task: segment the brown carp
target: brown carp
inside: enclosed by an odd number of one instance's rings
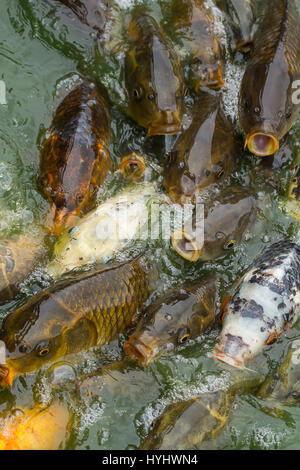
[[[204,0],[173,0],[171,4],[172,12],[172,22],[184,48],[185,54],[187,55],[188,71],[188,81],[197,93],[200,88],[220,89],[224,84],[223,77],[223,53],[219,39],[214,30],[214,26],[215,18],[211,9],[205,5]]]
[[[182,230],[174,232],[171,236],[172,245],[175,250],[180,256],[189,261],[208,261],[218,257],[233,249],[241,240],[247,228],[255,217],[257,205],[255,197],[250,190],[235,187],[225,189],[219,196],[206,203],[204,201],[204,230],[202,235],[198,241],[197,220],[197,216],[194,214],[191,221],[188,221]]]
[[[253,31],[256,19],[256,14],[253,0],[216,0],[217,7],[225,13],[229,22],[234,39],[236,49],[243,53],[247,53],[251,51],[253,47]]]
[[[150,268],[148,259],[143,255],[133,261],[98,271],[93,271],[65,279],[55,285],[41,291],[30,299],[26,303],[4,319],[0,333],[0,376],[2,385],[11,384],[14,376],[39,369],[45,364],[56,361],[65,355],[88,349],[96,345],[100,346],[117,337],[119,333],[125,332],[133,323],[138,311],[150,294],[154,285],[155,267]]]
[[[182,123],[184,87],[183,82],[183,74],[179,58],[159,25],[153,18],[145,14],[135,13],[128,27],[128,33],[129,49],[126,54],[125,63],[125,81],[128,97],[128,114],[139,124],[148,129],[148,135],[154,135],[177,134],[181,129]]]
[[[247,66],[241,85],[239,104],[239,113],[241,125],[246,135],[245,146],[254,154],[261,157],[274,154],[279,148],[279,142],[294,124],[297,116],[298,107],[294,102],[293,97],[295,82],[300,76],[300,18],[294,0],[275,0],[267,2],[261,22],[254,36],[253,43],[253,55]]]
[[[43,408],[37,405],[31,409],[26,409],[19,410],[18,414],[7,419],[0,423],[0,450],[55,450],[63,448],[68,434],[68,426],[71,416],[66,405],[54,401],[49,407]]]
[[[233,166],[233,157],[236,152],[236,145],[233,127],[231,123],[224,113],[220,99],[214,95],[208,93],[201,95],[200,101],[196,103],[193,112],[193,119],[189,127],[180,135],[173,148],[170,154],[170,161],[166,163],[164,171],[164,185],[170,198],[173,202],[182,204],[195,197],[196,192],[200,192],[205,188],[231,173]]]
[[[45,140],[40,156],[40,181],[43,192],[51,204],[51,211],[48,229],[57,236],[64,228],[72,226],[75,217],[84,214],[94,206],[98,189],[103,183],[112,165],[112,161],[107,147],[110,137],[110,114],[107,101],[95,85],[84,79],[66,97],[58,107],[49,132],[49,137]]]
[[[37,237],[26,235],[22,235],[15,239],[0,241],[0,304],[12,299],[19,291],[20,284],[29,276],[46,253],[46,249],[43,245],[43,235],[41,234]]]
[[[145,314],[139,322],[134,332],[125,344],[124,348],[131,358],[136,359],[144,365],[148,365],[155,357],[170,345],[174,347],[185,343],[189,338],[194,339],[202,333],[212,324],[215,319],[217,295],[217,284],[216,279],[212,278],[207,280],[203,280],[170,289],[153,303],[147,310]]]

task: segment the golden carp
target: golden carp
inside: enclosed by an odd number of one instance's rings
[[[133,333],[123,347],[130,357],[140,362],[144,365],[148,365],[156,356],[164,351],[170,344],[174,347],[185,343],[189,338],[193,339],[200,335],[212,324],[215,319],[217,296],[217,283],[216,279],[212,278],[211,279],[198,281],[171,289],[161,296],[148,308],[135,329]]]
[[[253,47],[253,33],[256,17],[255,7],[252,0],[217,0],[216,3],[217,7],[221,9],[227,16],[231,28],[235,43],[235,46],[237,50],[243,53],[247,53],[251,51]]]
[[[148,231],[151,226],[158,223],[159,211],[159,202],[162,197],[157,191],[155,185],[151,183],[144,183],[130,186],[112,198],[99,205],[96,209],[87,214],[71,229],[63,233],[58,239],[54,247],[54,259],[46,268],[49,275],[56,279],[64,273],[80,266],[103,262],[134,240],[141,240],[148,239]],[[151,214],[151,225],[147,224]]]
[[[300,247],[288,240],[281,240],[268,248],[255,260],[235,286],[233,295],[226,298],[222,308],[223,326],[214,354],[216,358],[233,366],[243,368],[246,362],[259,354],[265,346],[276,341],[286,328],[293,325],[298,319],[300,312]]]
[[[171,242],[174,249],[180,256],[189,261],[208,261],[218,257],[233,249],[236,244],[240,242],[247,228],[254,219],[256,212],[256,199],[250,190],[234,187],[231,188],[227,188],[219,195],[207,203],[203,200],[204,206],[203,234],[198,231],[197,225],[198,223],[196,214],[194,214],[191,220],[187,222],[182,230],[174,232],[171,236]]]
[[[184,131],[175,144],[170,154],[170,161],[165,165],[164,174],[164,185],[170,198],[173,202],[182,204],[194,198],[196,193],[201,191],[205,188],[231,173],[233,165],[233,156],[236,152],[236,145],[233,127],[231,123],[225,115],[223,111],[221,102],[219,98],[211,94],[202,94],[199,104],[198,101],[194,109],[194,114],[192,122],[188,129]]]
[[[171,4],[173,23],[177,34],[181,40],[184,50],[187,55],[188,69],[188,81],[197,93],[200,88],[220,89],[224,84],[223,77],[223,53],[219,39],[214,30],[214,25],[215,19],[212,10],[206,6],[203,0],[172,0]]]
[[[57,236],[66,227],[70,227],[74,222],[74,217],[84,214],[94,206],[98,189],[103,183],[112,165],[112,161],[107,148],[110,137],[110,114],[107,102],[95,85],[84,79],[69,93],[59,106],[51,126],[49,137],[45,140],[40,156],[40,180],[43,192],[51,204],[51,213],[49,217],[49,230]]]
[[[55,450],[63,448],[68,434],[68,424],[70,419],[70,415],[67,406],[57,402],[53,402],[48,408],[42,408],[38,406],[31,409],[20,410],[21,414],[6,420],[2,424],[0,421],[0,450]]]
[[[132,154],[127,155],[122,158],[119,170],[125,179],[129,181],[138,181],[142,179],[144,175],[146,168],[146,163],[144,157],[135,153],[130,153]]]
[[[156,135],[175,134],[181,131],[182,122],[184,89],[183,82],[183,76],[180,61],[158,23],[149,15],[135,13],[129,25],[128,32],[129,49],[126,54],[125,63],[125,82],[128,98],[128,114],[139,124],[148,129],[148,135]]]
[[[39,234],[37,237],[26,235],[22,235],[15,239],[0,241],[0,304],[12,299],[19,291],[19,286],[31,273],[46,253],[46,249],[43,245],[43,235]]]
[[[294,0],[274,0],[267,3],[261,22],[254,36],[253,43],[253,55],[247,66],[241,85],[239,105],[239,114],[242,127],[246,135],[245,146],[254,154],[261,157],[274,154],[279,148],[279,142],[295,123],[299,107],[295,103],[293,97],[295,81],[300,78],[300,18]]]
[[[100,346],[117,337],[119,333],[125,332],[133,323],[139,310],[150,294],[156,283],[157,273],[154,266],[150,267],[148,259],[143,255],[132,261],[111,267],[108,266],[100,271],[94,271],[65,279],[53,286],[43,290],[31,298],[22,306],[4,319],[0,333],[0,385],[12,384],[14,376],[37,370],[50,362],[54,362],[65,355],[88,349],[96,345]]]

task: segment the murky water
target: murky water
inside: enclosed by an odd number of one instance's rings
[[[114,60],[94,58],[92,46],[86,39],[75,37],[55,14],[56,2],[52,0],[1,0],[0,57],[0,79],[6,83],[6,104],[0,104],[0,238],[30,231],[33,236],[48,210],[48,205],[38,192],[37,185],[40,146],[57,104],[78,76],[77,64],[93,78],[101,80],[108,88],[111,100],[114,104],[123,101],[118,64],[122,54]],[[189,397],[202,392],[226,387],[231,377],[209,357],[209,352],[213,349],[218,331],[212,331],[179,351],[162,357],[144,370],[132,366],[123,374],[119,373],[116,380],[110,380],[100,393],[92,396],[81,396],[73,390],[72,380],[65,380],[63,387],[56,385],[52,373],[41,372],[17,379],[11,393],[7,390],[0,391],[0,412],[4,413],[13,407],[28,406],[38,400],[48,403],[55,393],[66,398],[74,409],[75,423],[66,447],[70,449],[135,449],[146,434],[152,421],[169,402]],[[163,265],[160,292],[172,284],[196,278],[203,272],[217,272],[221,277],[221,295],[265,246],[287,235],[299,241],[299,228],[290,217],[281,211],[285,187],[291,172],[292,163],[300,144],[300,119],[274,160],[272,169],[279,190],[275,190],[256,172],[258,160],[251,155],[241,154],[232,182],[252,186],[258,192],[261,210],[257,221],[236,251],[214,262],[190,264],[180,258],[172,251],[168,242],[159,242],[153,249],[152,258],[161,260]],[[225,431],[210,445],[214,449],[299,449],[300,408],[296,406],[284,406],[279,417],[266,412],[261,400],[250,394],[244,394],[238,398]],[[118,107],[113,105],[113,142],[111,148],[116,168],[124,152],[142,150],[150,163],[150,177],[160,179],[164,154],[170,143],[162,137],[146,139],[146,132],[123,115]],[[82,354],[71,363],[76,375],[99,368],[102,364],[122,359],[123,337],[101,350]],[[268,347],[254,364],[265,374],[275,372],[292,340],[300,337],[300,330],[296,327],[275,345]],[[235,119],[238,88],[244,68],[242,58],[237,57],[235,63],[228,61],[224,99],[227,113]],[[38,269],[24,285],[22,295],[0,309],[2,319],[31,294],[46,285],[42,269]],[[119,178],[111,176],[101,195],[102,199],[117,192],[121,184]],[[144,2],[158,17],[162,16],[165,1]],[[121,0],[120,3],[125,15],[134,4],[134,0]],[[190,100],[187,96],[186,105],[189,110]],[[221,23],[220,31],[226,41]]]

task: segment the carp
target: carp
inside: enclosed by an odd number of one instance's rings
[[[106,99],[96,86],[87,80],[82,80],[66,97],[58,107],[49,132],[49,136],[44,141],[40,156],[40,183],[42,191],[51,204],[51,212],[47,223],[49,231],[57,235],[62,232],[65,227],[71,227],[74,223],[74,218],[83,214],[95,206],[97,191],[104,182],[112,165],[112,161],[107,147],[110,139],[110,111]]]
[[[174,249],[181,257],[191,262],[212,260],[223,255],[234,248],[241,240],[246,230],[254,219],[256,214],[257,202],[253,194],[250,190],[236,187],[226,189],[213,199],[207,202],[203,199],[204,207],[203,232],[199,233],[198,223],[202,222],[197,220],[197,213],[193,215],[191,220],[187,221],[183,229],[173,232],[171,236],[171,242]]]
[[[171,345],[175,347],[185,343],[189,339],[193,339],[201,334],[213,323],[215,319],[217,296],[217,282],[215,278],[204,280],[194,282],[170,289],[156,300],[147,310],[139,322],[133,333],[125,344],[124,349],[131,358],[136,360],[144,365],[148,365],[156,356],[165,350]]]
[[[253,53],[250,61],[247,66],[241,85],[239,103],[239,115],[241,125],[246,135],[245,146],[254,154],[260,157],[274,154],[279,148],[279,142],[287,133],[295,123],[299,107],[294,102],[293,97],[295,81],[300,78],[300,17],[294,0],[273,0],[266,5],[264,14],[253,39]]]
[[[214,352],[214,357],[235,367],[245,367],[245,363],[259,354],[265,346],[274,343],[288,326],[292,326],[297,321],[300,311],[300,246],[288,240],[282,240],[275,243],[265,250],[250,266],[233,289],[233,295],[225,298],[222,308],[223,327]]]
[[[200,102],[197,102],[193,110],[193,119],[188,129],[183,132],[175,143],[170,155],[169,162],[166,163],[164,170],[164,185],[170,198],[173,202],[183,204],[189,200],[193,200],[195,194],[200,192],[205,188],[231,173],[233,166],[233,157],[237,150],[234,135],[233,126],[224,113],[220,99],[214,95],[208,93],[201,95]]]
[[[146,256],[142,255],[132,261],[119,265],[107,266],[101,270],[95,270],[62,280],[50,287],[42,290],[31,298],[22,306],[4,318],[0,333],[0,385],[12,385],[14,376],[39,369],[49,362],[55,362],[60,358],[96,346],[100,346],[116,338],[118,334],[126,331],[135,321],[137,313],[149,296],[156,284],[157,274],[155,267],[149,265],[149,261]]]
[[[0,304],[12,299],[19,291],[20,285],[33,271],[38,264],[46,254],[46,250],[43,244],[43,236],[41,233],[37,236],[22,235],[15,239],[5,240],[0,240]]]
[[[87,214],[71,229],[65,232],[59,237],[54,246],[54,254],[53,259],[46,269],[49,275],[56,279],[66,272],[81,266],[103,262],[134,240],[139,239],[148,239],[148,222],[151,214],[151,226],[158,223],[159,211],[159,202],[162,197],[156,190],[156,186],[152,183],[131,185],[114,197],[109,199]]]
[[[220,89],[224,85],[223,76],[223,56],[224,52],[221,46],[220,41],[215,32],[214,27],[215,18],[211,9],[205,5],[204,0],[173,0],[171,4],[172,14],[171,12],[173,26],[187,56],[186,61],[188,65],[187,81],[198,94],[200,88]]]
[[[144,14],[139,14],[135,12],[128,28],[128,37],[129,47],[125,59],[125,82],[128,98],[128,114],[140,125],[148,129],[148,136],[157,135],[175,134],[181,131],[182,123],[184,88],[183,83],[183,75],[180,60],[158,23],[151,16]]]
[[[237,395],[251,390],[260,385],[262,378],[259,374],[246,371],[242,373],[234,375],[230,378],[230,384],[224,389],[204,393],[185,401],[169,404],[162,413],[152,424],[149,434],[143,442],[140,448],[142,450],[154,450],[158,449],[175,450],[183,450],[194,449],[202,445],[206,441],[215,439],[220,432],[224,429],[227,424],[233,404]]]
[[[216,4],[219,9],[224,12],[229,22],[235,44],[236,49],[244,54],[251,52],[253,45],[253,31],[256,19],[256,11],[253,0],[217,0]]]

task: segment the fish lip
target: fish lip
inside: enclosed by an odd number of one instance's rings
[[[254,131],[246,136],[246,138],[244,148],[248,147],[249,151],[255,155],[259,157],[261,157],[273,155],[279,150],[279,141],[275,134],[271,132],[261,131]],[[252,145],[252,140],[257,136],[263,136],[268,138],[272,140],[273,147],[269,150],[264,152],[262,150],[261,152],[256,148]]]
[[[172,246],[177,253],[183,258],[189,261],[194,262],[198,261],[201,255],[202,250],[201,249],[191,235],[183,231],[176,231],[171,234],[171,242]],[[180,247],[180,243],[185,241],[192,245],[193,249],[189,250],[185,250]]]
[[[253,49],[253,40],[249,39],[241,40],[236,42],[236,46],[238,50],[239,51],[245,54],[246,54],[250,53]]]
[[[163,125],[152,123],[148,128],[148,136],[163,135],[171,135],[178,134],[182,129],[182,124],[177,123],[171,124],[163,124]]]
[[[4,387],[9,386],[10,390],[12,388],[13,380],[14,379],[14,375],[11,369],[5,365],[1,364],[0,365],[0,387]]]
[[[217,347],[213,353],[213,357],[225,363],[237,368],[243,368],[244,364],[245,363],[241,360],[235,357],[229,356],[221,349]]]
[[[128,341],[125,342],[124,347],[125,352],[129,355],[130,358],[136,360],[143,365],[146,366],[149,364],[152,359],[154,355],[154,353],[153,349],[146,345],[142,342],[131,337]]]

